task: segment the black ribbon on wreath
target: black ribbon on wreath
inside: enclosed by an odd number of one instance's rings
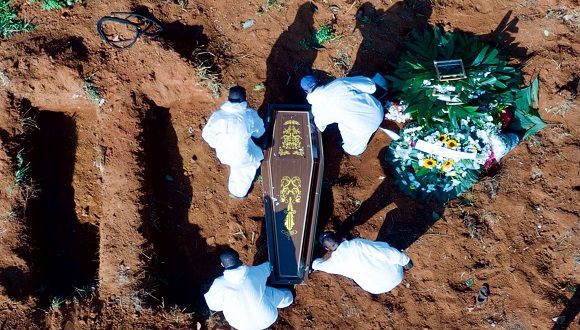
[[[145,36],[153,38],[159,36],[163,32],[163,28],[159,22],[139,14],[128,12],[112,12],[109,16],[105,16],[99,19],[97,23],[97,30],[101,39],[113,47],[119,49],[126,49],[131,47],[141,36]]]

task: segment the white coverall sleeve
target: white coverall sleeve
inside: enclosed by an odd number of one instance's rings
[[[207,293],[204,296],[205,299],[208,306],[210,310],[217,311],[222,311],[223,309],[224,298],[223,293],[221,289],[221,286],[217,284],[215,280],[214,281],[214,282]]]
[[[320,132],[324,132],[326,128],[326,126],[330,123],[327,123],[321,116],[317,116],[315,117],[314,118],[315,126],[317,127]]]
[[[217,123],[216,120],[213,116],[209,118],[209,119],[202,131],[202,138],[208,143],[210,147],[215,149],[217,144],[217,137],[216,139],[218,132],[216,131],[216,127]]]
[[[382,242],[373,242],[370,244],[365,244],[364,249],[368,256],[373,256],[375,259],[384,261],[390,264],[395,264],[403,266],[409,262],[410,258],[405,254],[390,246],[386,243]]]
[[[318,258],[314,260],[312,265],[312,269],[322,271],[327,273],[334,274],[342,275],[341,268],[340,270],[340,265],[330,256],[327,260],[321,259],[323,258]]]
[[[265,282],[269,276],[271,272],[270,262],[265,262],[253,268],[255,269],[257,275]]]
[[[326,92],[323,87],[319,87],[306,96],[307,100],[311,105],[311,112],[313,116],[315,124],[318,130],[322,132],[326,129],[327,125],[332,124],[334,118],[330,118],[328,115],[329,111],[325,108],[328,102],[325,101]]]
[[[260,118],[257,112],[253,110],[251,110],[250,114],[251,112],[250,118],[252,122],[252,137],[258,138],[262,136],[265,132],[265,129],[264,124],[262,118]]]
[[[376,85],[372,80],[372,79],[362,76],[355,76],[357,77],[353,77],[343,78],[345,83],[348,83],[352,88],[361,92],[371,94],[375,92],[376,90]]]

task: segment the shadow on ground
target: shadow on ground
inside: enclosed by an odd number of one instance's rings
[[[156,304],[163,302],[166,307],[173,304],[189,307],[198,312],[208,315],[208,310],[203,295],[215,277],[222,272],[218,257],[218,249],[209,247],[199,232],[199,226],[189,221],[188,211],[192,201],[192,190],[189,178],[184,175],[183,161],[178,148],[178,139],[172,124],[169,109],[157,106],[152,100],[144,100],[140,107],[146,109],[142,120],[143,132],[142,137],[145,193],[142,203],[145,207],[142,211],[143,224],[140,229],[151,245],[144,247],[145,261],[149,266],[148,272],[143,284],[145,294],[152,298],[151,303]]]

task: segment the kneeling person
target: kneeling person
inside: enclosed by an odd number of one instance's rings
[[[271,272],[269,261],[257,266],[249,266],[243,265],[239,258],[239,254],[234,249],[227,249],[220,254],[221,265],[225,268],[223,276],[216,278],[204,297],[209,308],[215,311],[223,311],[224,316],[230,325],[240,330],[261,329],[267,328],[275,322],[278,316],[278,308],[285,308],[293,302],[293,297],[291,291],[286,289],[278,289],[266,286],[266,282]]]
[[[219,160],[230,167],[228,187],[231,198],[244,198],[248,192],[263,158],[263,151],[252,141],[252,137],[257,138],[261,137],[265,131],[263,122],[255,110],[248,108],[245,89],[239,86],[235,86],[230,89],[227,102],[222,105],[220,109],[212,114],[202,132],[203,139],[214,149]]]
[[[403,272],[413,267],[411,259],[406,255],[384,242],[371,241],[359,238],[348,241],[342,241],[332,232],[326,232],[320,236],[319,242],[329,251],[332,251],[331,256],[326,260],[319,258],[313,261],[312,268],[318,270],[332,274],[342,275],[353,280],[363,289],[373,294],[378,294],[388,292],[398,285],[403,279]]]
[[[364,152],[371,137],[383,121],[384,113],[381,103],[372,94],[377,90],[374,81],[369,78],[360,76],[339,78],[326,85],[319,86],[318,81],[313,75],[307,75],[302,78],[301,86],[307,94],[306,98],[311,105],[315,124],[320,131],[324,131],[328,125],[337,123],[343,142],[342,148],[348,155],[359,156]]]

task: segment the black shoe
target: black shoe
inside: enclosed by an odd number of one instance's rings
[[[484,303],[488,298],[489,294],[489,285],[486,283],[484,283],[479,292],[479,294],[476,300],[476,305],[480,305]]]

